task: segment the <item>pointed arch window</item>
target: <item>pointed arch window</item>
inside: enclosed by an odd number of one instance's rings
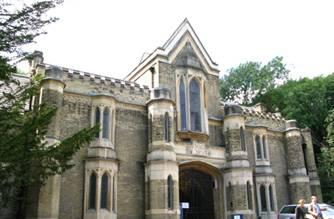
[[[165,113],[164,120],[164,139],[166,142],[170,142],[170,121],[169,114],[167,113]]]
[[[260,188],[260,195],[261,207],[261,211],[267,211],[267,207],[266,196],[265,186],[263,185],[261,185]]]
[[[231,182],[228,183],[227,192],[227,200],[228,204],[227,202],[228,208],[229,210],[233,210],[233,195],[232,186]]]
[[[95,172],[93,172],[90,177],[89,182],[89,196],[88,205],[88,209],[96,209],[96,183],[97,177]]]
[[[240,127],[240,142],[242,151],[246,151],[245,142],[244,130],[243,127]]]
[[[106,139],[109,139],[110,137],[110,131],[109,127],[110,117],[110,113],[109,108],[105,108],[103,112],[103,124],[102,137]]]
[[[275,211],[274,207],[274,203],[273,192],[272,185],[269,185],[269,193],[270,207],[271,211]]]
[[[101,196],[100,204],[100,208],[109,209],[108,207],[109,199],[109,177],[107,173],[104,173],[101,180],[101,193],[100,198]]]
[[[306,168],[306,173],[308,176],[309,170],[308,169],[307,154],[307,144],[305,143],[303,143],[302,146],[303,155],[305,168]]]
[[[173,180],[171,175],[169,175],[167,179],[168,191],[167,190],[168,202],[168,207],[169,209],[173,209],[173,189],[174,185]]]
[[[190,111],[191,129],[193,131],[201,131],[201,116],[200,111],[200,87],[199,83],[196,79],[192,79],[190,83]]]
[[[260,136],[256,135],[255,139],[256,145],[256,149],[257,159],[262,159],[261,141]]]
[[[114,175],[113,178],[113,183],[112,181],[113,185],[113,188],[112,193],[113,191],[112,196],[112,211],[115,212],[116,212],[116,175]]]
[[[150,177],[147,177],[146,188],[145,194],[146,196],[146,210],[149,210],[150,208]]]
[[[186,106],[186,98],[185,85],[183,79],[184,78],[181,78],[179,86],[180,104],[181,123],[181,130],[185,130],[187,129]]]
[[[262,136],[262,140],[263,154],[263,158],[266,159],[267,159],[267,151],[266,148],[267,150],[266,145],[266,137],[264,136]]]
[[[252,195],[251,186],[249,181],[247,181],[247,199],[248,209],[252,209],[253,208],[252,205]]]
[[[153,126],[152,121],[152,114],[150,114],[149,117],[149,122],[148,129],[149,135],[148,140],[149,138],[149,143],[152,143],[152,137],[153,133],[152,124]]]
[[[95,112],[95,124],[100,124],[100,111],[99,107],[96,107]],[[99,133],[97,133],[96,136],[96,138],[99,138]]]

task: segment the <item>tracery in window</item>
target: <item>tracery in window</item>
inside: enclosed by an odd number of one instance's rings
[[[201,113],[200,94],[200,88],[199,83],[196,79],[192,79],[190,83],[190,96],[190,110],[191,130],[194,131],[201,131]]]

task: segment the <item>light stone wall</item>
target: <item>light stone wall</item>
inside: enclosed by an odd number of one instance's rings
[[[150,86],[152,77],[149,68],[155,67],[154,87],[170,89],[171,100],[151,100],[149,89],[129,82],[81,72],[71,72],[65,69],[57,80],[45,80],[45,85],[42,91],[42,99],[47,99],[52,104],[59,105],[57,117],[48,132],[61,140],[73,134],[83,128],[92,126],[94,122],[94,106],[108,106],[112,111],[112,137],[110,143],[99,140],[92,141],[89,150],[85,147],[76,153],[71,162],[75,166],[59,177],[59,218],[70,219],[83,218],[86,210],[87,190],[87,170],[94,168],[110,169],[111,173],[117,176],[116,212],[108,212],[100,211],[100,218],[106,217],[122,219],[140,219],[179,218],[179,171],[183,168],[191,168],[205,172],[213,177],[214,185],[214,205],[215,217],[228,219],[232,214],[241,213],[248,219],[255,218],[259,208],[258,185],[263,184],[272,184],[274,191],[275,211],[260,214],[264,219],[275,218],[275,213],[281,206],[295,201],[300,196],[315,193],[319,196],[321,192],[311,146],[311,136],[306,132],[302,132],[307,146],[307,166],[310,172],[308,177],[302,158],[300,130],[287,129],[284,120],[257,112],[224,115],[224,106],[220,105],[219,88],[219,79],[216,72],[210,70],[188,33],[181,41],[180,46],[171,51],[170,57],[154,61],[145,67],[143,76],[135,79]],[[201,82],[202,133],[191,133],[190,138],[185,140],[176,137],[180,124],[178,90],[181,75],[187,85],[194,76]],[[256,148],[254,138],[257,134],[266,137],[267,160],[263,161],[256,161]],[[168,112],[173,124],[171,132],[171,142],[165,142],[163,132],[164,112]],[[167,179],[170,174],[173,178],[174,186],[173,191],[174,201],[172,210],[167,207]],[[233,209],[228,209],[225,194],[230,181],[235,196],[231,197],[234,204]],[[253,209],[247,209],[246,181],[251,184]],[[153,116],[152,128],[153,142],[148,142],[148,114]],[[246,151],[241,150],[239,127],[244,127]],[[35,71],[43,74],[46,67],[42,65]],[[63,91],[59,80],[63,80],[66,86]],[[201,134],[204,138],[192,138]],[[97,145],[104,149],[93,149]],[[189,97],[187,107],[187,112],[189,112]],[[189,113],[186,121],[190,122]]]

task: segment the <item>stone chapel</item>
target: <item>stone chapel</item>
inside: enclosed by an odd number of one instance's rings
[[[31,73],[44,75],[39,101],[55,104],[58,110],[47,136],[48,141],[59,141],[84,128],[100,123],[101,129],[99,134],[88,146],[81,149],[73,158],[74,167],[61,175],[50,177],[45,186],[32,195],[36,196],[27,213],[27,218],[71,219],[177,219],[181,217],[181,202],[186,208],[182,210],[183,219],[231,219],[233,215],[240,215],[241,219],[276,219],[278,210],[285,204],[296,203],[299,198],[309,199],[312,193],[321,199],[321,190],[314,155],[310,130],[298,128],[295,120],[286,120],[277,113],[267,113],[261,104],[251,107],[222,103],[219,93],[219,69],[206,50],[188,20],[185,19],[166,42],[138,64],[123,80],[44,63],[43,53],[35,51],[31,63]]]

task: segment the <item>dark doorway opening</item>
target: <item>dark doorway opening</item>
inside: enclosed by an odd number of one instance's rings
[[[183,219],[214,219],[214,207],[213,194],[214,182],[211,176],[203,172],[192,169],[186,169],[180,171],[179,175],[180,185],[179,192],[180,190],[180,202],[185,202],[189,203],[189,209],[183,209]]]

